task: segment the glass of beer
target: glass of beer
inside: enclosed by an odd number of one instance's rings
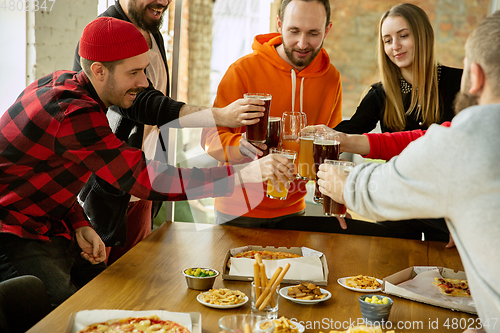
[[[301,112],[286,111],[282,114],[281,123],[282,121],[281,145],[283,149],[295,151],[295,152],[299,153],[299,145],[298,138],[299,140],[300,131],[305,127],[307,122],[305,113]],[[295,170],[294,174],[298,175],[297,174],[298,166],[298,158],[295,164]]]
[[[346,208],[344,204],[338,203],[327,196],[323,196],[323,210],[324,214],[328,216],[341,217],[346,217]],[[349,174],[349,173],[356,164],[353,162],[334,160],[325,159],[324,162],[326,164],[332,165],[339,169],[339,173],[345,174]]]
[[[270,94],[262,93],[245,93],[243,98],[254,99],[259,99],[265,102],[264,106],[265,108],[264,114],[256,124],[246,126],[247,140],[250,142],[254,142],[265,143],[267,134],[269,114],[272,96]]]
[[[263,156],[264,156],[268,155],[271,148],[277,148],[280,142],[281,134],[281,118],[279,117],[269,117],[268,124],[268,129],[265,143],[267,147],[267,149],[263,151]]]
[[[279,182],[278,181],[281,192],[278,192],[269,179],[267,182],[267,192],[266,197],[274,199],[284,200],[287,198],[288,190],[283,183]],[[295,162],[296,155],[296,151],[287,150],[283,149],[271,148],[270,150],[270,154],[278,154],[283,155],[287,157],[291,163]]]
[[[314,167],[315,173],[318,171],[319,165],[323,163],[325,159],[335,160],[339,160],[339,149],[340,143],[338,135],[333,133],[323,133],[319,134],[316,134],[314,139],[313,146]],[[318,178],[316,174],[315,194],[314,192],[313,201],[317,203],[322,203],[323,196],[319,190],[318,182]]]
[[[299,141],[298,174],[301,179],[308,180],[314,180],[315,178],[314,164],[313,151],[313,145],[315,134],[314,132],[306,132],[300,131]]]

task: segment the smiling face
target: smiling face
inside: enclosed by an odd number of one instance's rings
[[[288,4],[285,10],[283,19],[278,18],[278,30],[282,35],[282,52],[278,49],[280,56],[297,70],[301,70],[310,64],[319,53],[323,44],[324,39],[328,33],[331,27],[331,23],[326,24],[326,11],[324,6],[318,1],[293,1]]]
[[[404,72],[411,73],[414,59],[414,37],[410,29],[408,22],[401,16],[391,16],[386,18],[381,27],[381,35],[385,53],[392,62],[401,69],[404,77]]]
[[[112,72],[106,71],[107,76],[103,81],[103,93],[99,95],[106,106],[115,105],[125,109],[131,107],[138,93],[146,88],[149,84],[145,74],[145,69],[150,63],[146,52],[137,56],[125,59],[117,65]]]
[[[172,0],[164,0],[160,1],[154,0],[129,0],[126,11],[128,15],[137,27],[150,32],[154,32],[158,31],[161,26],[163,22],[163,16]]]

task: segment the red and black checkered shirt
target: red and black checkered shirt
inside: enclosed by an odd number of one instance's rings
[[[151,200],[180,200],[229,195],[234,189],[233,169],[228,167],[183,169],[152,161],[146,161],[141,150],[129,147],[112,133],[105,114],[106,108],[89,81],[84,72],[58,71],[42,78],[28,86],[9,109],[0,117],[0,232],[12,233],[24,238],[47,240],[49,236],[63,236],[70,239],[73,231],[80,227],[90,225],[77,199],[77,195],[92,172],[114,186],[140,198]]]

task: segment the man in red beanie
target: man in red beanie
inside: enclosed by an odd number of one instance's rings
[[[143,115],[155,110],[161,116],[158,121],[146,124],[131,120],[129,116],[129,110],[124,110],[114,106],[106,113],[113,132],[130,146],[142,149],[148,158],[153,159],[157,153],[157,143],[168,147],[168,135],[163,129],[160,134],[159,127],[203,127],[222,126],[227,122],[229,127],[238,127],[245,122],[237,118],[251,117],[245,113],[238,117],[239,112],[221,112],[225,109],[213,109],[205,110],[204,114],[197,112],[200,108],[187,105],[169,98],[170,88],[167,59],[162,35],[159,30],[162,24],[162,19],[171,1],[167,0],[118,0],[103,13],[99,17],[112,17],[133,23],[145,37],[149,46],[148,57],[150,62],[145,73],[155,90],[147,89],[137,94],[132,108]],[[162,202],[141,199],[117,190],[93,174],[80,193],[79,199],[92,224],[107,246],[108,264],[112,263],[149,234],[152,229],[152,220],[161,206]],[[79,72],[82,68],[77,46],[74,61],[73,70]],[[195,111],[196,117],[185,117]],[[185,203],[179,203],[178,208]]]
[[[87,25],[82,34],[80,53],[84,59],[84,70],[78,73],[70,71],[58,71],[44,77],[28,86],[9,109],[0,118],[0,281],[22,275],[35,275],[43,281],[53,306],[60,304],[78,289],[106,268],[104,244],[92,227],[77,200],[77,195],[91,174],[95,174],[118,189],[144,199],[155,200],[181,200],[230,194],[236,185],[245,181],[258,183],[269,179],[277,185],[277,181],[285,182],[292,177],[291,171],[292,165],[276,156],[254,162],[247,167],[220,167],[208,169],[181,169],[154,161],[146,160],[141,150],[129,146],[115,136],[110,129],[106,115],[107,108],[114,104],[124,108],[130,107],[139,92],[149,87],[144,69],[148,66],[147,42],[133,24],[112,18],[99,18]],[[154,113],[140,115],[146,122]]]

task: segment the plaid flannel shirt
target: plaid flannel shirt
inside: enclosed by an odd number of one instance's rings
[[[106,109],[84,72],[58,71],[44,77],[28,86],[20,95],[16,101],[0,118],[0,231],[15,234],[21,237],[48,241],[50,236],[63,236],[70,239],[73,231],[82,226],[90,226],[89,222],[77,200],[77,195],[92,172],[116,187],[138,197],[150,200],[181,200],[230,195],[234,187],[233,169],[229,167],[181,169],[154,161],[147,161],[141,150],[129,147],[112,133],[105,114]]]

